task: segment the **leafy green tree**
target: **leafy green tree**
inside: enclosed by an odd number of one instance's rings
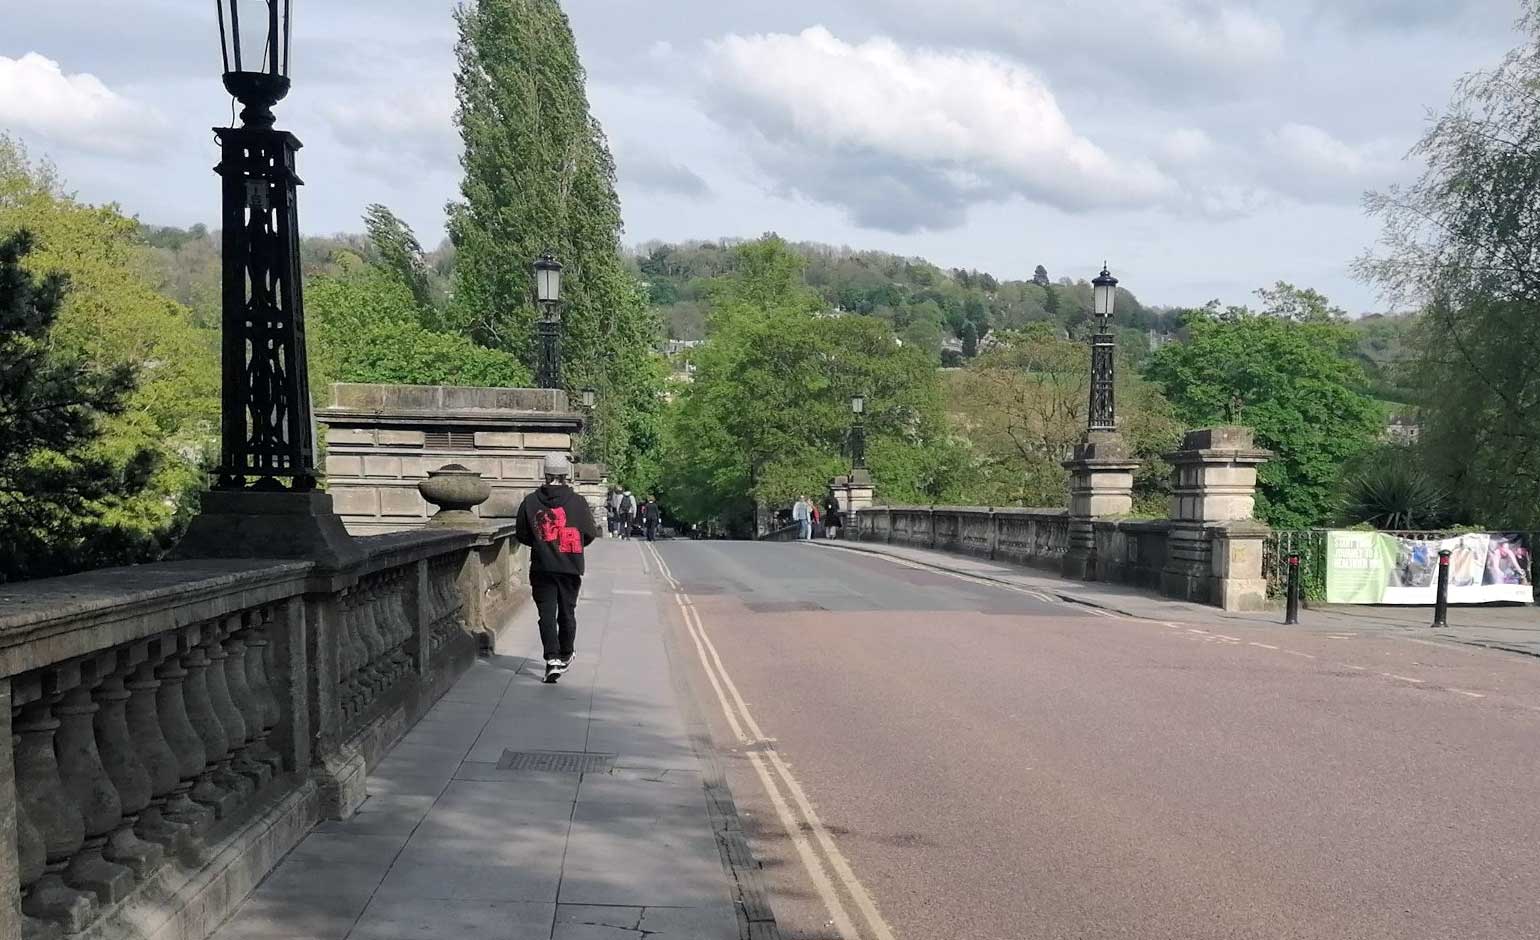
[[[695,353],[693,381],[680,387],[663,434],[662,490],[669,508],[686,521],[747,520],[755,504],[782,505],[799,495],[817,495],[831,476],[849,465],[845,453],[851,419],[848,400],[857,392],[867,395],[867,430],[873,455],[904,447],[923,448],[944,434],[936,372],[930,355],[912,345],[900,344],[889,326],[876,318],[846,315],[821,316],[818,296],[803,283],[800,258],[779,238],[771,236],[738,248],[738,270],[713,292],[710,337]],[[885,469],[876,459],[871,464],[881,486]]]
[[[1190,312],[1185,321],[1189,341],[1157,350],[1146,364],[1145,375],[1165,392],[1180,420],[1190,427],[1237,422],[1255,428],[1258,443],[1276,454],[1259,472],[1258,516],[1278,528],[1300,528],[1328,524],[1335,517],[1343,468],[1372,445],[1384,427],[1384,408],[1359,391],[1366,379],[1354,356],[1356,340],[1350,327],[1329,319],[1290,320],[1235,308],[1221,313],[1212,309]]]
[[[424,312],[433,310],[435,304],[428,263],[420,243],[409,226],[382,204],[372,204],[367,207],[364,219],[367,233],[382,268],[394,274],[408,288],[417,307]]]
[[[1042,287],[1046,288],[1050,286],[1051,282],[1047,270],[1042,264],[1036,266],[1032,279],[1032,282]]]
[[[481,347],[462,335],[428,330],[420,322],[421,312],[408,286],[396,275],[353,256],[340,259],[342,274],[312,277],[305,289],[312,397],[319,404],[327,402],[332,382],[362,382],[400,384],[438,384],[506,387],[525,387],[530,381],[528,370],[511,354]]]
[[[977,355],[979,338],[978,329],[971,320],[965,326],[962,338],[962,354],[964,358],[971,359]]]
[[[573,387],[594,384],[615,416],[604,437],[604,457],[621,476],[636,458],[631,414],[652,408],[658,392],[650,357],[660,329],[640,285],[627,269],[620,252],[621,212],[615,189],[615,166],[602,130],[590,114],[583,71],[568,20],[556,0],[483,0],[457,8],[457,121],[464,144],[461,199],[449,206],[448,230],[457,251],[455,322],[480,344],[510,352],[533,366],[535,309],[530,265],[542,252],[551,251],[563,262],[564,376]]]
[[[1371,195],[1367,205],[1384,225],[1380,251],[1361,260],[1359,269],[1399,302],[1421,312],[1408,338],[1409,358],[1401,384],[1409,390],[1423,426],[1420,448],[1441,487],[1465,504],[1467,514],[1494,526],[1540,527],[1540,364],[1540,270],[1534,247],[1540,240],[1540,215],[1535,212],[1540,161],[1540,1],[1526,0],[1520,26],[1528,35],[1494,70],[1469,75],[1457,85],[1451,102],[1412,151],[1426,169],[1416,184]]]
[[[91,544],[72,556],[71,564],[87,566],[153,559],[174,538],[196,508],[196,494],[205,484],[204,470],[218,425],[218,334],[201,328],[191,311],[157,293],[149,277],[154,262],[140,226],[111,206],[91,206],[69,196],[49,163],[33,164],[19,142],[0,134],[0,233],[30,230],[35,242],[23,265],[35,274],[60,273],[70,284],[47,338],[59,356],[75,359],[102,373],[123,367],[136,369],[138,380],[119,413],[102,415],[91,457],[107,461],[116,480],[133,481],[148,473],[144,487],[122,487],[109,497],[84,504],[75,532],[93,531]]]
[[[150,446],[138,446],[123,460],[103,449],[104,418],[124,413],[135,384],[134,370],[126,362],[98,369],[81,352],[60,346],[52,338],[68,279],[58,273],[38,280],[21,265],[33,247],[31,235],[22,230],[0,240],[0,582],[55,575],[135,558],[144,552],[142,529],[114,522],[113,510],[143,493],[149,486],[159,456]]]
[[[1084,343],[1066,340],[1050,324],[1037,324],[1021,332],[1001,334],[999,345],[980,355],[949,381],[948,409],[958,433],[970,441],[977,470],[968,502],[993,505],[1062,506],[1067,502],[1067,472],[1062,465],[1086,430],[1089,401],[1089,353]],[[1141,510],[1157,510],[1168,488],[1169,468],[1160,458],[1178,438],[1178,428],[1167,401],[1124,362],[1117,374],[1118,425],[1142,464],[1135,477]]]

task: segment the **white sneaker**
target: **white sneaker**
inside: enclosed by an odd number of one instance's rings
[[[548,672],[553,672],[559,674],[564,673],[567,669],[570,661],[565,661],[559,658],[548,661],[547,666]]]

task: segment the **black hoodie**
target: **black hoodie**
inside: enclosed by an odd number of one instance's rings
[[[548,483],[528,495],[521,504],[516,521],[516,537],[519,542],[531,547],[531,571],[582,576],[585,571],[583,549],[597,537],[597,531],[588,503],[569,486]]]

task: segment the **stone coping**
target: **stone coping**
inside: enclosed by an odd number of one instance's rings
[[[585,425],[586,417],[577,413],[497,410],[471,410],[410,412],[330,407],[315,410],[316,419],[330,426],[381,428],[405,430],[428,428],[472,428],[482,430],[499,430],[534,427],[568,433],[578,433]]]
[[[264,559],[188,560],[94,570],[73,575],[0,585],[0,677],[10,676],[316,590],[332,590],[378,571],[512,537],[513,525],[503,525],[480,532],[448,529],[415,531],[358,538],[367,555],[362,561],[339,570],[324,570],[313,562]]]
[[[881,512],[885,511],[900,512],[953,513],[969,513],[1005,515],[1036,515],[1067,516],[1069,511],[1064,508],[978,507],[929,506],[884,505],[876,505],[857,512]]]

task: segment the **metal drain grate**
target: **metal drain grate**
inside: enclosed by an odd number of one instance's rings
[[[616,755],[575,752],[515,751],[505,750],[497,765],[498,770],[551,772],[556,773],[591,773],[608,772],[612,767]]]

